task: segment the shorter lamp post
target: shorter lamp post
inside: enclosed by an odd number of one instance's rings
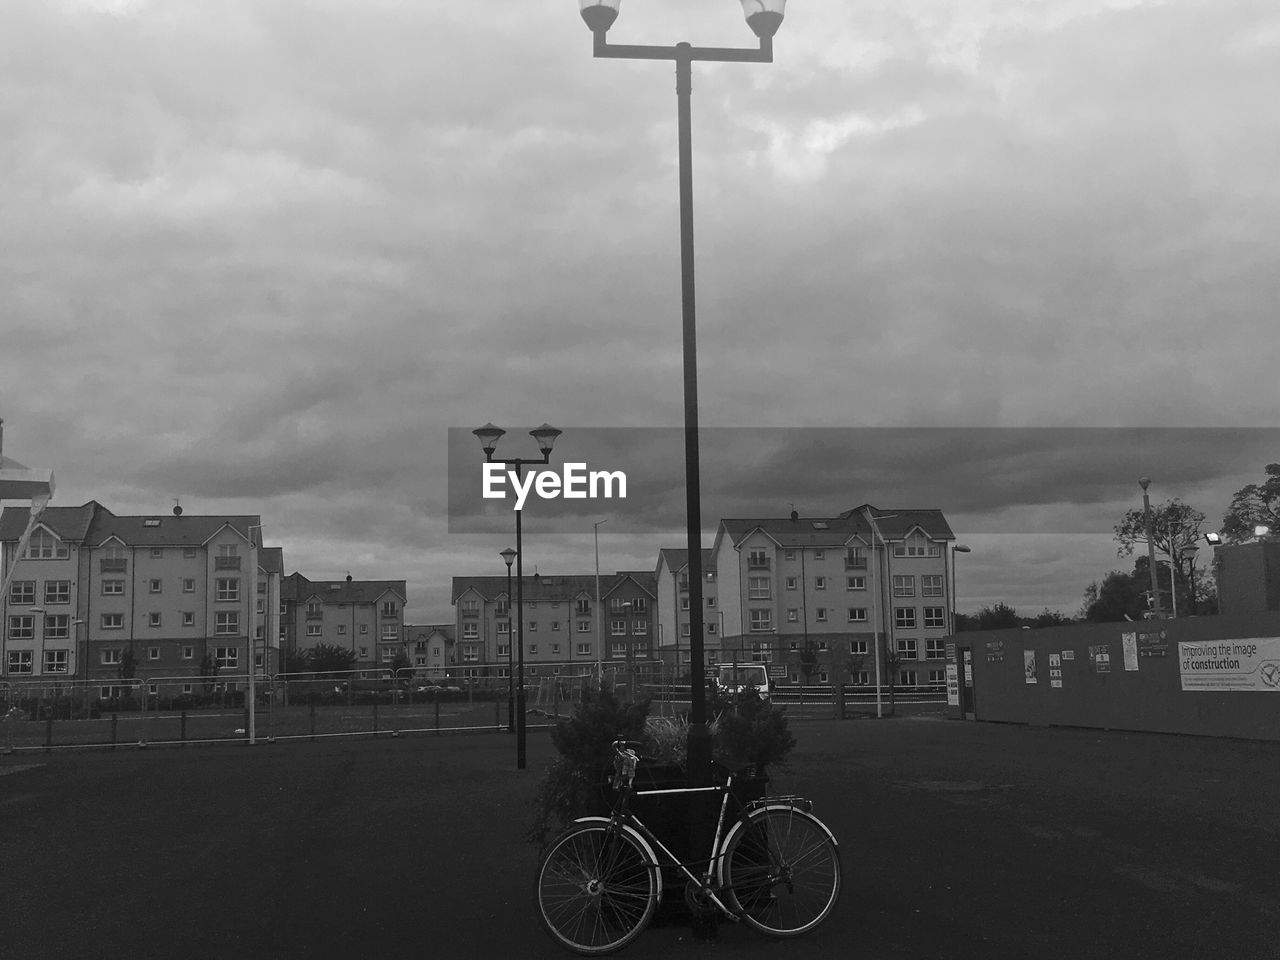
[[[517,638],[517,670],[516,709],[517,769],[525,769],[527,764],[525,708],[523,631],[523,556],[521,510],[515,509],[516,523]],[[490,422],[472,432],[480,441],[488,462],[504,464],[515,468],[514,479],[516,484],[520,483],[523,466],[533,464],[548,464],[555,439],[563,432],[545,423],[530,432],[542,452],[542,458],[535,460],[518,458],[504,459],[493,456],[497,443],[506,432]]]
[[[956,554],[961,553],[967,554],[972,551],[967,545],[959,544],[955,544],[952,548],[951,607],[951,632],[953,635],[957,632],[956,625]]]
[[[509,547],[500,552],[506,566],[506,596],[507,600],[508,642],[508,733],[514,732],[515,716],[514,682],[513,665],[513,651],[512,646],[513,634],[511,628],[512,619],[511,614],[512,595],[511,588],[511,571],[512,563],[516,556],[516,551]]]
[[[1189,582],[1190,594],[1188,602],[1189,610],[1189,615],[1195,616],[1197,609],[1197,604],[1195,574],[1195,559],[1199,549],[1193,542],[1183,547],[1180,551],[1180,556],[1189,562]]]

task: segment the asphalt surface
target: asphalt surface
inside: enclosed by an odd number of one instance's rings
[[[97,958],[533,958],[569,956],[541,930],[532,896],[537,851],[522,840],[540,771],[553,754],[545,732],[530,733],[528,770],[516,771],[514,740],[502,734],[65,753],[0,755],[0,959]],[[971,958],[1021,960],[1056,958],[1280,960],[1280,744],[898,718],[794,723],[798,746],[789,769],[775,777],[775,790],[808,794],[841,843],[845,886],[833,917],[807,937],[781,944],[724,923],[713,941],[696,940],[680,922],[649,929],[620,957]]]

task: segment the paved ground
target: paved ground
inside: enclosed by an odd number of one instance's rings
[[[534,958],[567,956],[540,929],[531,895],[536,852],[520,840],[539,771],[552,754],[545,733],[531,733],[529,770],[515,771],[513,739],[497,734],[369,740],[0,757],[0,956],[8,960],[123,958]],[[793,957],[1033,960],[1040,958],[1279,960],[1280,950],[1280,744],[899,719],[798,722],[796,759],[776,787],[808,794],[841,840],[847,883],[836,913],[820,930],[781,949]],[[626,957],[779,957],[779,945],[731,925],[712,943],[693,941],[687,928],[672,925],[650,930],[621,954]]]

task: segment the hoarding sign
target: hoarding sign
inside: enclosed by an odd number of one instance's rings
[[[1213,691],[1241,691],[1280,692],[1280,638],[1265,638],[1229,639],[1199,642],[1179,642],[1178,647],[1182,690]]]

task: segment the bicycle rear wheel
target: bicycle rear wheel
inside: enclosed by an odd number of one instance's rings
[[[543,923],[554,938],[570,949],[590,956],[616,951],[632,941],[650,920],[657,903],[657,866],[633,835],[602,822],[574,826],[556,841],[542,860],[537,877],[537,899]]]
[[[811,930],[830,913],[839,895],[841,876],[839,850],[832,835],[815,816],[786,804],[758,809],[728,837],[725,848],[724,879],[729,903],[747,924],[765,934],[777,937],[795,936]]]

